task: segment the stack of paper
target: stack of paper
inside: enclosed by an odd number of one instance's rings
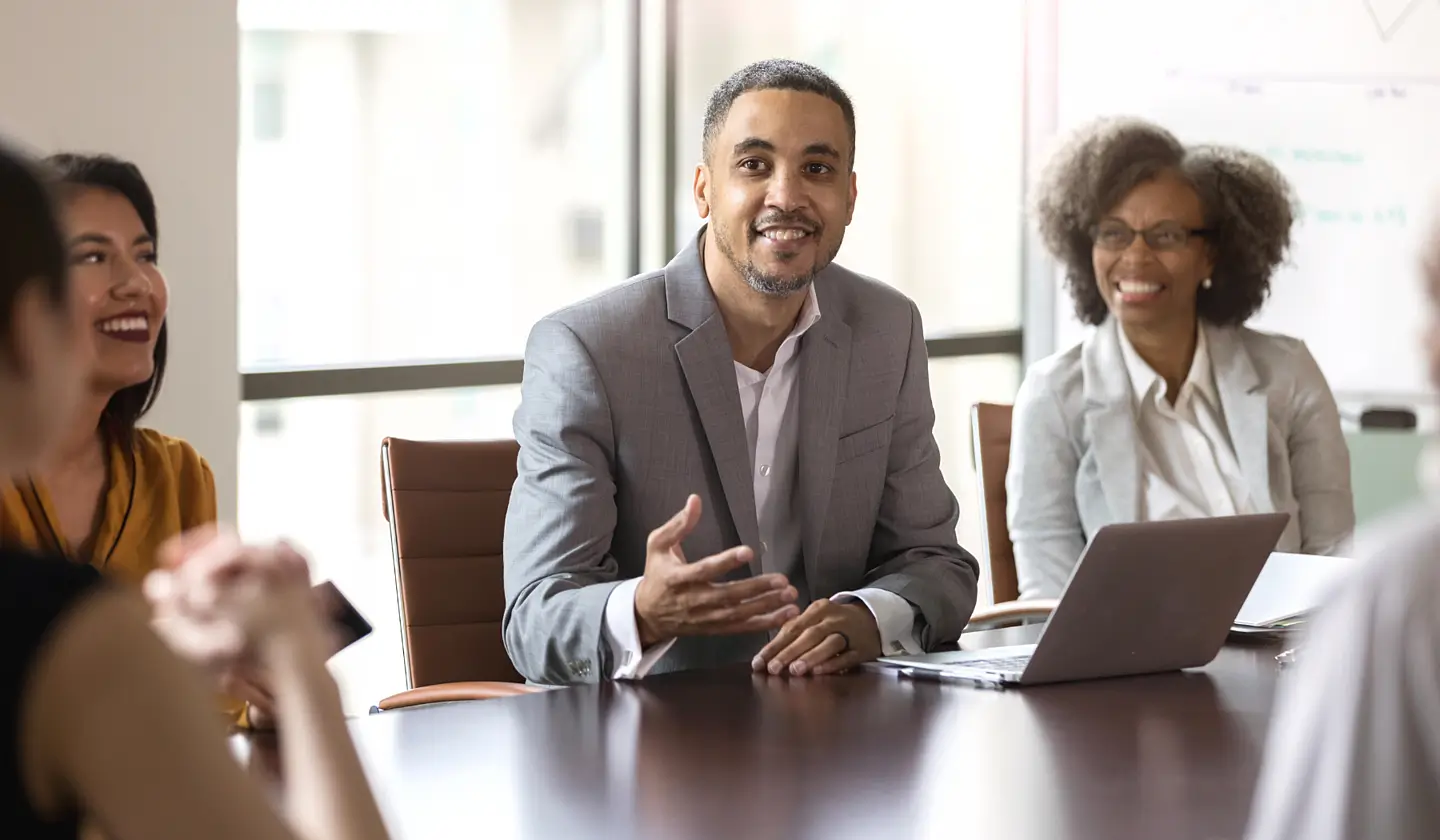
[[[1233,629],[1238,632],[1274,632],[1292,629],[1302,623],[1309,613],[1322,604],[1331,589],[1356,569],[1357,562],[1350,558],[1283,553],[1277,552],[1271,554],[1235,620]]]

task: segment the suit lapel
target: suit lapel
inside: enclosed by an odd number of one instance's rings
[[[1273,510],[1269,479],[1268,456],[1268,398],[1253,364],[1240,339],[1238,331],[1204,325],[1222,411],[1231,436],[1237,459],[1250,490],[1255,511],[1266,512]]]
[[[1099,326],[1085,342],[1082,349],[1082,368],[1086,427],[1112,522],[1133,522],[1139,518],[1139,497],[1140,469],[1133,394],[1124,358],[1119,343],[1118,326],[1113,316]]]
[[[706,279],[697,246],[698,236],[666,266],[667,311],[671,320],[692,330],[674,346],[725,495],[725,502],[741,543],[759,551],[759,537],[749,449],[745,433],[732,352],[723,322]],[[752,572],[759,573],[758,563],[752,563]]]
[[[823,571],[819,557],[830,499],[841,418],[849,380],[851,330],[839,317],[838,307],[824,304],[822,283],[815,287],[822,316],[801,339],[800,370],[797,391],[799,402],[799,441],[797,487],[803,506],[802,550],[806,576],[811,594],[832,590],[821,577]]]

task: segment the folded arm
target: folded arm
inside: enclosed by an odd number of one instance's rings
[[[151,631],[147,608],[127,592],[98,592],[76,607],[56,630],[29,683],[24,716],[32,799],[43,814],[58,811],[60,802],[78,802],[98,824],[117,837],[176,838],[302,838],[306,840],[379,840],[388,836],[346,727],[337,690],[325,669],[323,655],[294,649],[276,669],[288,728],[282,748],[287,789],[286,819],[272,808],[258,782],[243,772],[226,747],[224,728],[214,714],[208,685],[200,672],[180,662]]]

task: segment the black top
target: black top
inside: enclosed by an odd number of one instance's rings
[[[39,651],[68,609],[101,583],[99,574],[95,568],[60,559],[0,548],[0,816],[0,836],[7,838],[77,838],[79,815],[71,814],[58,823],[41,820],[30,805],[20,775],[21,704]]]

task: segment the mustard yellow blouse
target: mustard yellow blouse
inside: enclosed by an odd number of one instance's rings
[[[40,551],[55,551],[98,567],[109,578],[138,586],[156,566],[158,548],[168,539],[194,527],[217,521],[217,500],[214,477],[210,466],[188,442],[148,429],[137,429],[133,438],[134,463],[133,472],[122,445],[112,442],[109,453],[111,479],[102,502],[103,510],[90,557],[78,557],[56,524],[58,520],[50,495],[42,482],[0,483],[0,544]],[[242,702],[222,696],[220,705],[227,715],[244,723]]]
[[[103,501],[103,513],[93,544],[92,557],[79,557],[54,524],[58,521],[48,490],[39,482],[6,483],[0,486],[0,543],[38,550],[56,551],[99,567],[108,577],[137,585],[155,568],[157,551],[163,542],[189,528],[217,521],[217,499],[212,469],[189,443],[149,429],[137,429],[134,436],[134,476],[121,444],[110,445],[110,482]]]

